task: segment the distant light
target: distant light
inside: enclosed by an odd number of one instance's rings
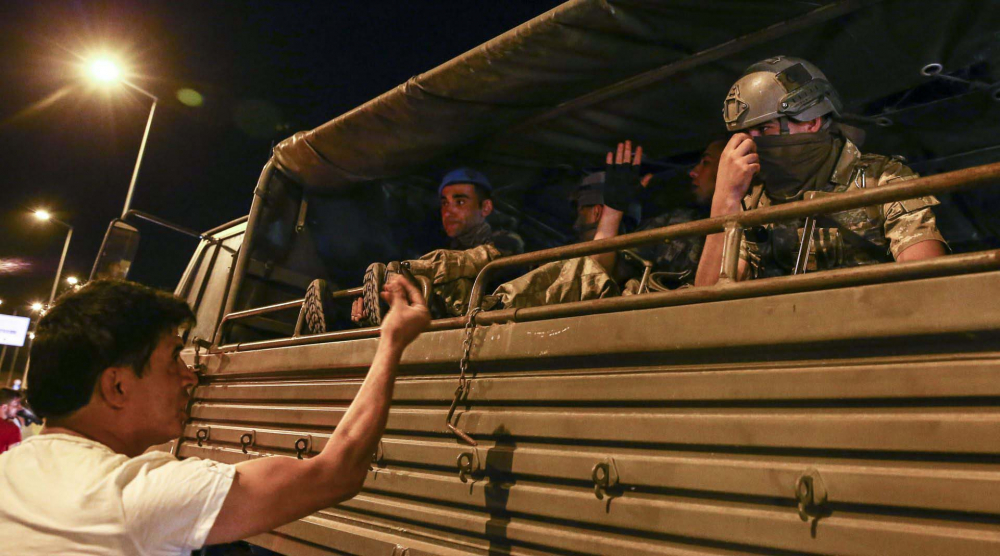
[[[12,258],[0,258],[0,275],[5,274],[15,274],[26,270],[30,268],[30,264],[26,259]]]
[[[91,77],[99,81],[108,83],[118,81],[121,76],[121,70],[115,63],[107,59],[99,59],[89,63],[89,73]]]
[[[38,312],[43,310],[44,309],[44,305],[40,302],[35,302],[30,305],[30,309],[35,312]]]
[[[29,331],[28,336],[30,340],[34,340],[35,338],[35,334],[34,332],[30,332]]]
[[[38,210],[34,211],[34,215],[38,220],[45,221],[49,220],[51,218],[51,214],[47,211],[43,209]]]
[[[75,286],[79,283],[79,279],[74,276],[70,276],[66,278],[66,282],[71,286]]]
[[[12,388],[14,390],[20,390],[22,381],[20,379],[16,379],[13,383]]]
[[[4,301],[1,299],[0,300],[0,305],[2,305]]]
[[[190,107],[200,107],[204,101],[203,97],[199,92],[189,88],[185,88],[177,91],[176,96],[179,101],[183,104]]]

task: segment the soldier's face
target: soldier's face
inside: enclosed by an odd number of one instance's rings
[[[715,190],[715,185],[721,151],[717,149],[708,149],[702,155],[701,159],[692,169],[689,173],[692,183],[693,191],[696,202],[700,205],[706,205],[710,204]]]
[[[591,241],[595,236],[602,213],[603,205],[584,205],[577,208],[578,217],[572,229],[577,233],[578,241]]]
[[[484,222],[486,217],[492,212],[492,202],[488,199],[480,201],[479,197],[473,184],[452,184],[443,188],[440,199],[440,205],[442,225],[447,236],[451,238],[457,237]]]
[[[788,124],[789,134],[808,133],[817,132],[822,126],[822,118],[817,118],[804,122],[796,122],[789,119]],[[758,137],[764,135],[778,135],[781,133],[779,120],[771,120],[745,131],[752,137]]]

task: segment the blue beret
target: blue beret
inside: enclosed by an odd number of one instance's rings
[[[470,184],[479,185],[492,193],[492,187],[486,176],[480,172],[470,168],[463,167],[451,171],[446,174],[440,184],[438,190],[438,195],[441,196],[444,187],[454,184]]]

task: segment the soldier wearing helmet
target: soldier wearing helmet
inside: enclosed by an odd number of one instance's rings
[[[723,104],[723,120],[732,135],[721,156],[710,214],[715,217],[755,208],[749,205],[759,198],[758,207],[846,192],[856,188],[876,187],[918,176],[896,158],[860,152],[854,129],[840,123],[842,104],[838,94],[822,72],[808,61],[779,55],[751,65],[731,88]],[[749,235],[740,252],[739,278],[769,277],[805,271],[849,267],[882,262],[918,260],[945,254],[946,245],[937,227],[931,207],[939,202],[931,196],[816,217],[813,227],[803,221],[767,226]],[[712,285],[719,279],[723,236],[717,233],[706,240],[695,285]],[[763,188],[761,194],[750,194],[752,184]],[[812,227],[811,236],[802,232]]]

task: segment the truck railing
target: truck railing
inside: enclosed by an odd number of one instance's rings
[[[554,248],[497,259],[485,265],[478,275],[471,293],[469,308],[478,307],[483,298],[485,285],[496,272],[503,269],[591,255],[670,240],[726,232],[725,245],[720,276],[723,283],[735,277],[741,238],[745,229],[766,224],[860,208],[929,195],[934,195],[992,183],[1000,183],[1000,162],[909,180],[896,184],[763,208],[734,214],[673,225],[590,242]]]
[[[462,329],[471,319],[477,325],[529,321],[782,294],[988,271],[1000,269],[1000,250],[947,256],[912,262],[881,264],[738,282],[734,280],[739,258],[739,246],[745,229],[765,224],[860,208],[929,195],[936,195],[1000,182],[1000,162],[909,180],[901,183],[690,222],[583,243],[537,251],[495,260],[483,267],[476,278],[470,297],[468,316],[437,319],[431,323],[430,330]],[[719,283],[711,286],[525,308],[470,312],[481,304],[486,284],[497,271],[508,268],[569,259],[657,243],[666,240],[708,235],[720,232],[726,233]],[[378,327],[372,327],[301,336],[303,298],[273,305],[236,312],[228,312],[221,322],[216,337],[216,350],[224,352],[249,350],[378,337]],[[222,345],[224,326],[235,320],[295,308],[301,309],[293,337]],[[332,293],[336,300],[359,297],[364,289],[357,287]]]

